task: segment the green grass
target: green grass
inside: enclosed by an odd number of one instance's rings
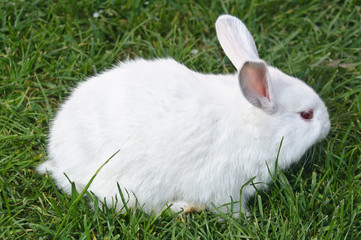
[[[361,20],[360,4],[355,1],[211,1],[161,1],[113,1],[107,0],[69,1],[13,1],[1,0],[0,5],[0,223],[0,239],[50,239],[56,236],[60,239],[237,239],[361,239]],[[118,61],[138,56],[146,58],[164,57],[169,56],[198,71],[217,73],[234,72],[233,68],[217,42],[214,23],[219,14],[229,13],[239,17],[246,23],[254,37],[261,57],[284,72],[297,76],[309,84],[321,95],[329,109],[332,127],[328,138],[307,152],[300,163],[278,176],[268,191],[257,193],[249,205],[250,216],[234,219],[226,215],[206,212],[184,216],[184,220],[166,213],[161,216],[146,216],[140,209],[121,214],[109,209],[95,207],[93,212],[89,206],[89,201],[98,204],[89,192],[84,199],[75,193],[69,196],[56,189],[50,178],[36,174],[34,167],[46,159],[46,138],[50,122],[58,106],[68,96],[70,91],[80,80],[111,67]],[[103,10],[98,18],[93,18],[93,13]],[[224,217],[223,223],[217,220]]]

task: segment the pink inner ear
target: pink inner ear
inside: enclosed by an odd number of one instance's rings
[[[262,96],[267,98],[269,101],[268,86],[267,88],[266,73],[264,67],[258,67],[252,66],[249,64],[245,64],[243,69],[242,70],[247,78],[249,82],[249,87],[255,91],[257,93]]]

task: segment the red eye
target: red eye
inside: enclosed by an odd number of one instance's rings
[[[313,117],[313,111],[312,109],[310,110],[304,111],[300,113],[300,116],[303,118],[301,119],[307,120],[311,120]]]

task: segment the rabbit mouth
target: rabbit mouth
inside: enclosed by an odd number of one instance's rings
[[[321,134],[319,140],[320,141],[324,139],[328,135],[330,128],[330,122],[327,122],[326,124],[322,126],[322,129]]]
[[[318,138],[317,138],[316,142],[319,142],[326,138],[327,134],[328,135],[330,128],[330,123],[328,120],[327,122],[321,125],[320,133]]]

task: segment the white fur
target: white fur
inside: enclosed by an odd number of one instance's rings
[[[139,59],[122,63],[112,69],[86,80],[76,87],[66,102],[62,105],[53,122],[49,136],[48,154],[49,160],[39,166],[38,171],[42,173],[49,172],[59,186],[70,194],[71,186],[64,173],[75,183],[78,190],[82,190],[96,171],[111,155],[120,150],[99,173],[89,188],[100,200],[106,199],[109,205],[114,204],[114,195],[119,199],[117,184],[118,182],[130,207],[142,207],[146,213],[162,211],[168,205],[174,213],[185,209],[212,209],[212,202],[216,207],[240,199],[240,188],[254,176],[259,188],[264,188],[271,179],[268,168],[273,172],[280,143],[284,136],[284,140],[279,159],[279,168],[282,169],[299,160],[309,147],[326,136],[330,126],[327,110],[322,101],[312,89],[298,79],[289,76],[272,67],[267,66],[267,82],[272,93],[271,102],[276,106],[274,112],[270,113],[249,103],[240,90],[237,75],[214,75],[197,73],[171,59],[157,59],[151,61]],[[227,45],[227,55],[232,50],[232,61],[240,71],[244,63],[249,61],[265,63],[260,60],[252,38],[245,26],[236,18],[229,16],[221,16],[217,22],[217,30],[222,46]],[[243,188],[242,197],[242,210],[255,191],[253,186],[248,185]],[[299,112],[310,108],[314,109],[314,119],[307,121],[301,119]],[[223,34],[233,36],[222,40]],[[118,200],[117,207],[122,208],[122,202]],[[235,204],[235,212],[239,211],[239,205]],[[221,211],[228,211],[228,207],[222,207]]]

